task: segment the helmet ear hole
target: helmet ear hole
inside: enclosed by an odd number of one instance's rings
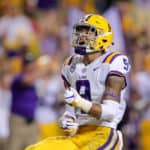
[[[92,32],[96,32],[96,29],[92,27],[91,30]]]
[[[104,43],[108,41],[105,39],[102,40]]]
[[[101,46],[100,49],[103,49],[103,46]]]

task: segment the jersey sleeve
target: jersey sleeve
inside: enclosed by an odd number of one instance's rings
[[[117,57],[111,62],[110,67],[110,73],[114,73],[124,75],[128,74],[130,70],[131,66],[129,62],[128,57],[124,55],[120,55]]]

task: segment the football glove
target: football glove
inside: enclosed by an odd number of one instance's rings
[[[63,113],[65,114],[60,118],[60,126],[64,131],[65,133],[66,131],[67,135],[72,136],[74,136],[76,133],[78,129],[79,124],[76,122],[75,116],[71,116],[73,115],[68,112]]]
[[[67,89],[64,94],[64,99],[66,103],[74,107],[77,107],[81,109],[85,112],[88,113],[92,106],[92,103],[90,101],[83,98],[82,98],[74,88],[69,88],[71,89]]]

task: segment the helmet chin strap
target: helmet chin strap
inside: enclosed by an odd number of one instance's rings
[[[75,53],[81,55],[86,55],[87,53],[86,52],[86,48],[84,47],[75,47]]]
[[[105,53],[105,50],[98,51],[88,52],[87,52],[85,47],[75,47],[75,53],[81,55],[91,54],[95,53],[100,52],[103,54]]]
[[[75,47],[75,53],[80,55],[84,55],[93,53],[95,53],[91,51],[90,53],[88,50],[88,48],[84,47]],[[90,49],[89,48],[89,50],[90,50]]]

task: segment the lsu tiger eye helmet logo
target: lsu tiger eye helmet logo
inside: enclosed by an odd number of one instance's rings
[[[78,23],[74,25],[73,30],[72,41],[72,45],[75,49],[75,53],[82,55],[89,54],[87,53],[99,52],[103,51],[108,50],[108,49],[112,43],[113,35],[112,29],[107,20],[103,17],[99,15],[95,14],[89,14],[80,19]]]

